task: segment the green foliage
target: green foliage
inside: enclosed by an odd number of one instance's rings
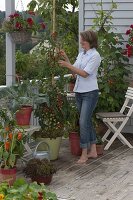
[[[56,167],[47,159],[43,159],[41,160],[36,158],[32,158],[34,159],[29,160],[24,169],[24,174],[25,172],[26,176],[31,178],[32,179],[36,178],[38,176],[43,176],[41,177],[51,175],[55,173],[56,173]]]
[[[48,190],[44,184],[40,184],[39,186],[36,182],[31,183],[27,183],[24,179],[20,178],[16,180],[12,187],[11,187],[6,183],[1,183],[0,186],[0,194],[4,196],[3,199],[6,200],[12,200],[10,199],[19,200],[25,200],[27,199],[32,200],[36,200],[40,199],[45,200],[57,200],[57,198],[56,194]]]
[[[0,85],[4,85],[5,83],[5,76],[6,72],[5,61],[5,37],[2,35],[0,35],[0,71],[1,69],[0,78]]]
[[[72,62],[74,62],[74,58],[75,58],[78,52],[78,10],[77,12],[78,6],[78,0],[73,0],[69,1],[63,0],[57,0],[55,10],[56,8],[56,21],[55,26],[56,24],[56,30],[59,34],[61,37],[62,35],[61,40],[63,45],[63,49],[65,49],[68,55]],[[32,10],[33,10],[38,13],[44,18],[47,25],[48,34],[49,36],[52,31],[52,14],[53,10],[52,1],[42,0],[32,0],[29,4],[29,9]]]
[[[39,123],[41,127],[41,130],[39,136],[41,133],[41,137],[47,138],[47,137],[51,138],[55,138],[63,135],[64,133],[64,127],[66,123],[68,116],[68,103],[66,95],[62,89],[60,88],[55,84],[53,85],[49,82],[45,82],[47,81],[41,83],[43,84],[39,87],[41,88],[40,92],[43,94],[45,94],[48,100],[48,103],[46,102],[38,104],[36,109],[35,112],[35,116],[38,117]],[[38,132],[37,135],[38,137]]]
[[[22,53],[19,49],[16,53],[16,74],[21,77],[19,78],[23,80],[30,79],[30,80],[32,79],[36,79],[38,75],[38,74],[41,69],[40,61],[38,57],[38,54],[32,53]]]
[[[100,145],[104,143],[103,142],[101,136],[97,134],[96,137],[96,144]]]
[[[79,112],[78,111],[75,103],[70,102],[69,104],[68,119],[67,123],[68,123],[66,127],[69,133],[75,131],[73,132],[78,132],[79,134]]]
[[[122,42],[123,39],[121,34],[117,34],[111,31],[112,18],[111,13],[114,11],[112,10],[117,8],[115,3],[112,2],[112,5],[109,11],[104,11],[102,5],[102,0],[100,4],[102,10],[98,10],[96,14],[97,14],[97,19],[94,20],[94,27],[96,30],[98,26],[99,27],[97,31],[98,33],[99,42],[99,46],[98,50],[102,58],[102,60],[98,73],[98,80],[100,92],[101,92],[96,110],[96,112],[103,111],[116,111],[120,110],[124,100],[124,95],[126,90],[128,86],[128,75],[130,71],[130,66],[127,58],[123,55]]]
[[[14,113],[18,110],[23,106],[33,106],[34,104],[34,103],[38,97],[38,93],[37,95],[34,91],[34,88],[36,84],[36,83],[32,82],[34,81],[30,82],[29,80],[26,80],[22,82],[24,83],[19,83],[9,87],[3,88],[3,90],[1,90],[0,98],[5,100],[6,103],[7,101],[7,105],[11,111],[12,110]]]
[[[14,116],[8,109],[4,108],[0,108],[0,139],[1,137],[0,144],[0,167],[2,168],[6,168],[6,169],[15,167],[17,158],[22,156],[23,154],[24,148],[24,144],[23,146],[25,136],[24,136],[22,128],[16,125],[16,120],[15,122]]]

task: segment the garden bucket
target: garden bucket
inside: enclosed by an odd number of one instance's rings
[[[82,152],[82,149],[80,147],[80,137],[77,132],[72,132],[69,134],[70,148],[71,152],[73,155],[80,156]]]
[[[62,139],[62,137],[56,137],[58,138],[53,139],[55,138],[49,139],[51,138],[38,138],[36,139],[38,142],[43,140],[44,141],[49,145],[50,151],[50,160],[54,160],[58,159],[60,147]],[[43,148],[43,144],[41,144],[38,149],[41,150],[43,150],[44,146]]]
[[[33,154],[33,157],[36,158],[40,159],[40,160],[45,158],[49,160],[50,160],[50,150],[49,145],[44,141],[42,141],[38,143]],[[43,145],[43,150],[38,150],[40,145]]]

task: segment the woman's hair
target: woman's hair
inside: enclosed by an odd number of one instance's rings
[[[80,32],[80,37],[81,35],[82,40],[88,42],[90,44],[90,48],[98,48],[98,38],[97,33],[91,30],[87,30],[87,31]]]

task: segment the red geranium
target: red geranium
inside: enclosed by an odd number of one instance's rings
[[[43,22],[39,24],[41,25],[42,29],[45,29],[46,27],[46,26]]]
[[[15,27],[19,29],[20,28],[22,27],[21,24],[22,23],[16,22]]]
[[[26,11],[24,15],[18,12],[12,13],[7,20],[4,21],[3,26],[3,31],[6,32],[10,32],[8,33],[13,32],[23,31],[30,32],[35,32],[39,31],[44,30],[46,26],[45,25],[42,21],[42,23],[38,23],[36,22],[35,13],[32,11]]]
[[[32,19],[33,18],[28,18],[27,21],[30,26],[32,26],[34,23]]]
[[[15,13],[14,16],[16,18],[20,16],[20,14],[19,13]]]
[[[126,35],[128,35],[132,32],[131,31],[129,28],[126,32]]]
[[[133,55],[133,24],[131,24],[130,27],[132,29],[128,29],[126,32],[126,35],[128,35],[128,38],[126,46],[127,50],[127,56],[130,57]]]
[[[28,14],[33,15],[35,15],[35,12],[33,11],[28,11]]]

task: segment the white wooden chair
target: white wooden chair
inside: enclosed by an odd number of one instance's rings
[[[127,122],[131,116],[133,112],[133,89],[132,87],[128,87],[125,97],[125,101],[120,111],[121,112],[104,112],[96,113],[96,117],[100,119],[107,125],[108,129],[102,138],[103,141],[107,141],[108,142],[104,148],[106,151],[109,148],[116,138],[118,138],[122,143],[127,145],[129,148],[133,148],[133,147],[122,134],[121,132],[122,130],[125,126]],[[113,132],[113,135],[109,140],[107,139],[111,132]]]

